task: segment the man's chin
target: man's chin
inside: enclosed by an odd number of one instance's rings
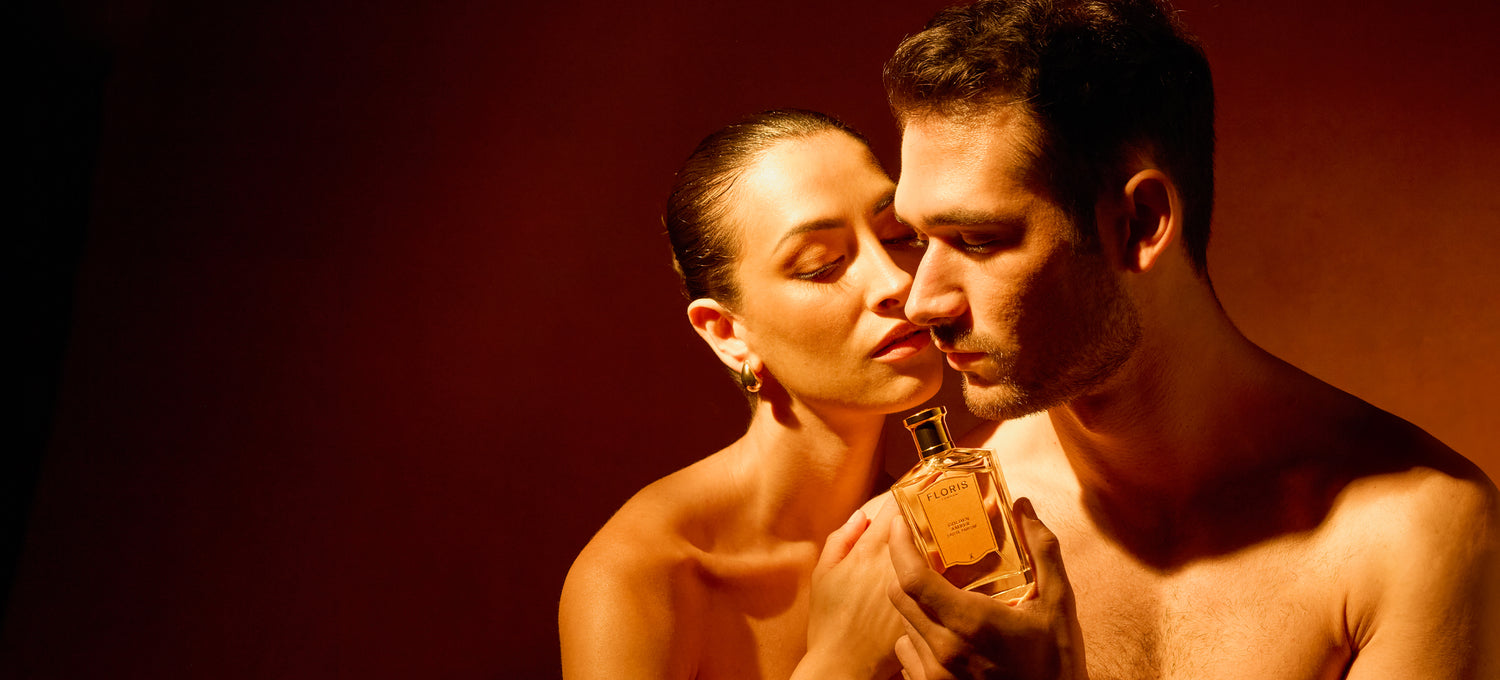
[[[988,381],[978,374],[962,373],[963,394],[967,408],[976,416],[989,420],[1003,421],[1030,415],[1046,409],[1048,405],[1035,403],[1031,396],[1009,383]]]

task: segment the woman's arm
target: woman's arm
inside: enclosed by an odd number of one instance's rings
[[[791,679],[852,680],[884,679],[899,674],[900,668],[893,651],[895,640],[904,632],[901,619],[886,595],[887,585],[895,579],[887,549],[889,526],[897,511],[889,494],[882,494],[868,503],[828,537],[818,564],[813,571],[808,637],[808,650]]]

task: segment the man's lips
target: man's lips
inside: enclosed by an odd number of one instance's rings
[[[980,352],[961,352],[948,350],[944,350],[946,358],[950,366],[956,370],[963,371],[986,358],[988,354]]]
[[[963,351],[949,343],[938,340],[936,342],[938,349],[944,353],[950,366],[962,372],[966,366],[970,366],[988,357],[988,352],[973,352]]]

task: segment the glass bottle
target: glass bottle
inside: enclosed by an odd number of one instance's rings
[[[945,421],[946,409],[940,406],[911,415],[903,421],[913,437],[922,460],[891,487],[919,550],[926,555],[931,566],[955,586],[1005,600],[1017,600],[1025,595],[1034,580],[1030,556],[1017,540],[1018,531],[1011,512],[1011,500],[1000,469],[986,449],[954,448]]]

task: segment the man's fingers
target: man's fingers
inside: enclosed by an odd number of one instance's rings
[[[1034,507],[1028,498],[1022,497],[1015,500],[1014,509],[1027,547],[1032,557],[1036,578],[1035,592],[1038,596],[1047,597],[1054,601],[1071,593],[1071,588],[1064,569],[1059,541],[1054,533],[1043,524],[1036,514]]]
[[[932,569],[913,543],[909,529],[901,518],[894,518],[890,526],[889,550],[897,581],[888,591],[892,603],[922,637],[932,643],[934,631],[943,629],[962,635],[973,630],[993,603],[987,596],[957,588]]]
[[[894,515],[888,523],[889,529],[888,544],[890,548],[890,557],[899,582],[904,586],[909,577],[914,577],[931,569],[917,548],[903,518]]]
[[[935,626],[927,614],[908,592],[909,582],[921,578],[925,572],[931,573],[925,561],[912,542],[911,535],[902,518],[896,517],[890,521],[888,542],[890,558],[897,577],[888,587],[888,595],[892,603],[905,620],[909,633],[915,638],[923,635]]]
[[[846,557],[856,544],[870,522],[863,510],[856,510],[846,523],[831,533],[826,540],[815,571],[824,572],[836,565]]]
[[[901,663],[907,677],[925,680],[953,680],[954,676],[937,657],[930,643],[908,626],[906,635],[898,639],[895,648],[897,658]],[[946,631],[939,629],[934,633],[951,636]]]

